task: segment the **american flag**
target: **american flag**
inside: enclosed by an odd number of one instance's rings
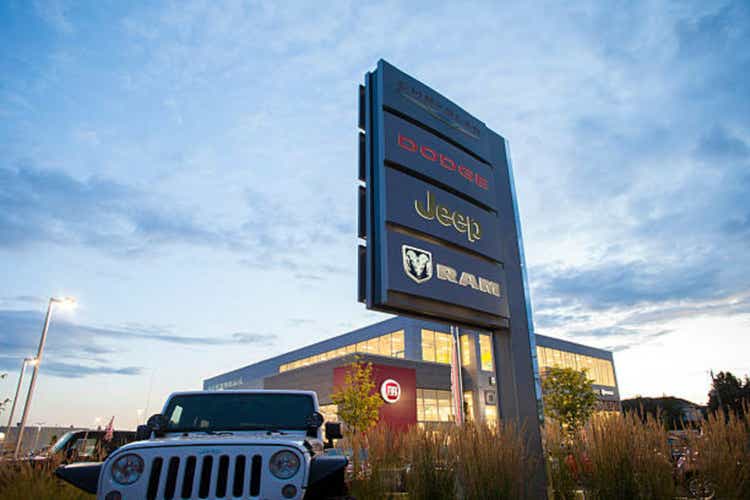
[[[113,426],[114,416],[112,416],[105,430],[105,432],[103,438],[102,438],[104,442],[109,442],[113,439],[113,435],[114,431]]]
[[[455,422],[458,426],[463,424],[463,397],[461,389],[460,372],[461,368],[458,356],[458,350],[457,335],[453,334],[452,337],[451,362],[451,389],[454,408]]]

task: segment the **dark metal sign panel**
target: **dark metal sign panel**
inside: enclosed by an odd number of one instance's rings
[[[495,177],[492,167],[480,161],[458,148],[423,129],[386,112],[384,112],[384,129],[385,161],[395,163],[466,195],[493,209],[497,207],[497,197]]]
[[[382,74],[383,82],[382,97],[384,106],[411,117],[451,139],[485,160],[489,160],[489,149],[487,129],[484,123],[471,115],[454,103],[425,85],[404,73],[386,62],[382,61],[378,64],[378,69]]]
[[[449,242],[481,254],[496,260],[500,251],[499,231],[497,217],[494,213],[483,209],[433,185],[391,168],[385,168],[386,184],[386,220]]]
[[[473,258],[455,250],[402,234],[388,231],[388,260],[391,267],[388,277],[388,289],[394,291],[425,297],[453,306],[480,311],[497,316],[508,317],[508,309],[505,288],[505,277],[501,265],[477,258]]]

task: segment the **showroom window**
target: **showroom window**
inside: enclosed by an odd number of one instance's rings
[[[486,371],[494,371],[494,365],[492,345],[491,339],[490,335],[484,334],[479,335],[480,348],[481,366],[481,370]]]
[[[452,392],[445,390],[417,389],[417,418],[418,422],[454,422],[451,393]]]
[[[451,359],[451,350],[452,344],[451,335],[452,334],[424,329],[421,331],[422,337],[422,360],[427,361],[450,364]]]

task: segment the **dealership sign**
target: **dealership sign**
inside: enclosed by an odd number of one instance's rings
[[[397,403],[401,397],[401,387],[399,383],[395,380],[390,378],[383,381],[380,388],[380,392],[381,396],[386,403],[393,404]]]
[[[501,196],[512,196],[499,186],[507,168],[504,139],[457,105],[428,87],[381,60],[373,72],[368,73],[360,97],[360,179],[365,185],[360,190],[360,235],[365,241],[360,250],[360,298],[371,309],[433,317],[490,328],[507,326],[509,315],[504,264],[502,220],[514,215],[499,212]]]

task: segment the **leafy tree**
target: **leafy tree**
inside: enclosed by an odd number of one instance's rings
[[[558,423],[563,430],[570,434],[574,433],[584,425],[590,418],[597,404],[597,398],[592,385],[593,381],[587,377],[585,370],[579,371],[569,368],[551,368],[545,371],[543,378],[543,393],[546,416]]]
[[[346,425],[348,430],[353,434],[363,433],[373,427],[379,419],[379,409],[382,404],[382,400],[375,390],[375,383],[372,373],[372,363],[362,361],[358,358],[349,366],[346,374],[344,387],[332,395],[332,402],[338,406],[338,415]]]
[[[712,387],[709,393],[708,409],[712,412],[722,409],[726,414],[733,413],[741,417],[744,415],[743,405],[750,405],[750,379],[746,376],[744,382],[730,372],[720,372],[712,377]]]
[[[382,401],[375,389],[375,383],[372,373],[372,363],[362,361],[356,356],[354,362],[349,365],[346,373],[344,386],[332,395],[332,402],[338,406],[338,416],[346,425],[346,430],[352,446],[352,456],[354,471],[360,471],[360,452],[361,442],[364,438],[364,433],[375,425],[379,418],[379,411]]]

